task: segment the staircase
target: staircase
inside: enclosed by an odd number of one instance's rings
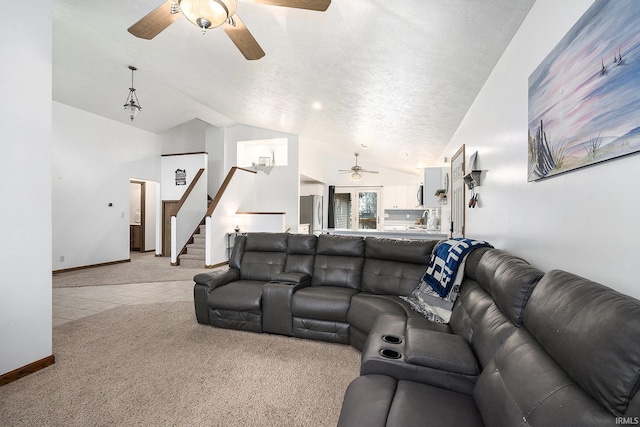
[[[192,237],[192,243],[186,244],[186,251],[179,256],[179,266],[190,268],[205,268],[205,225],[200,225]]]

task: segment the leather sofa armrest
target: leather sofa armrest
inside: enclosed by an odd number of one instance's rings
[[[305,285],[308,281],[309,285],[311,278],[309,274],[305,273],[287,272],[282,272],[284,273],[279,273],[275,275],[272,279],[273,282],[279,282],[290,283],[298,285]]]
[[[240,279],[240,270],[232,268],[229,268],[225,270],[221,270],[209,273],[202,273],[194,276],[194,280],[196,284],[203,285],[209,288],[210,291],[218,287]]]
[[[422,329],[411,328],[406,331],[405,361],[410,364],[418,365],[449,372],[467,375],[479,375],[480,371],[478,362],[468,342],[462,337],[458,335]]]

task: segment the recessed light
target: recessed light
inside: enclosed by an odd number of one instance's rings
[[[409,155],[410,154],[406,151],[402,151],[400,154],[405,157],[408,157]]]
[[[322,106],[320,102],[315,102],[312,104],[312,108],[316,110],[318,110],[322,109]]]

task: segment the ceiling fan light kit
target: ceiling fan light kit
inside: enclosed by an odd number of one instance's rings
[[[229,20],[236,13],[236,4],[235,0],[177,0],[179,8],[183,15],[191,22],[200,28],[204,31],[210,28],[215,28],[220,26]]]
[[[136,90],[133,86],[133,75],[137,68],[131,65],[128,67],[131,71],[132,75],[131,79],[132,79],[131,87],[129,89],[129,93],[126,101],[124,105],[124,109],[128,111],[131,120],[132,122],[138,113],[142,109],[140,105],[139,101],[137,97]]]
[[[182,14],[192,23],[201,29],[204,35],[207,29],[221,27],[247,60],[256,60],[262,58],[265,54],[261,47],[236,13],[236,0],[167,0],[137,22],[128,28],[129,33],[139,38],[151,40],[173,23]],[[325,11],[329,6],[332,0],[255,0],[251,2],[261,4],[318,11]]]
[[[358,165],[358,159],[359,153],[354,153],[355,157],[355,162],[356,164],[347,170],[340,170],[337,172],[344,173],[349,173],[349,178],[352,180],[357,181],[363,178],[362,173],[371,173],[376,174],[380,172],[372,170],[367,170]]]

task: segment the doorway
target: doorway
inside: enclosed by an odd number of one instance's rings
[[[129,229],[130,235],[130,251],[134,251],[145,252],[145,238],[146,214],[145,210],[146,204],[146,184],[144,181],[132,180],[130,182],[130,225]]]
[[[465,237],[465,186],[463,178],[465,174],[465,145],[463,145],[454,155],[451,161],[452,193],[451,202],[451,237]]]
[[[129,218],[130,250],[144,252],[154,251],[159,247],[160,243],[159,227],[160,222],[159,182],[135,178],[130,178],[130,207]]]
[[[339,229],[358,230],[377,230],[380,225],[380,215],[381,187],[369,188],[356,188],[344,187],[342,188],[336,188],[334,199],[335,215],[335,228]]]

